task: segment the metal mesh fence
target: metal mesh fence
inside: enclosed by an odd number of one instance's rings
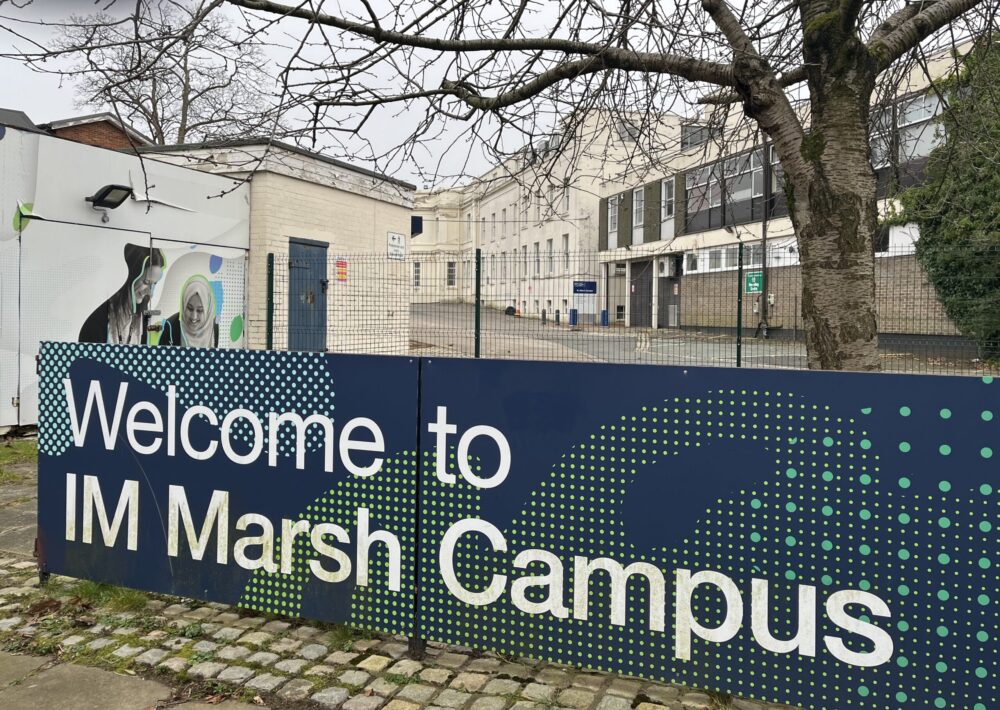
[[[265,344],[268,348],[338,352],[682,365],[806,368],[805,340],[801,312],[801,275],[794,247],[769,248],[765,265],[759,245],[745,245],[619,261],[610,252],[554,252],[520,247],[505,253],[418,253],[401,260],[370,254],[316,258],[269,254],[269,292]],[[964,333],[950,316],[910,244],[877,253],[876,280],[880,354],[885,371],[972,374],[994,374],[998,364],[988,354],[1000,350],[1000,342],[981,334],[994,332],[983,326]],[[969,306],[1000,335],[1000,270],[986,270],[966,293],[952,294],[949,303]],[[983,247],[980,258],[999,263],[1000,251]]]

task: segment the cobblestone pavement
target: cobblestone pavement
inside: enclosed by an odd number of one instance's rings
[[[630,710],[698,710],[717,708],[752,710],[777,707],[689,689],[522,659],[510,659],[432,643],[421,661],[408,658],[406,640],[401,637],[363,637],[346,627],[252,615],[224,605],[164,598],[54,576],[44,588],[39,587],[33,560],[8,555],[0,561],[0,651],[52,655],[60,661],[150,677],[215,699],[231,698],[276,708],[330,708],[346,710]]]

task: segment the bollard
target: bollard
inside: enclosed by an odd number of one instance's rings
[[[602,309],[600,319],[600,323],[601,327],[609,327],[609,318],[607,309]]]
[[[547,317],[546,310],[542,308],[541,313],[541,321],[542,325],[545,325],[547,321]]]
[[[560,325],[560,310],[557,309],[555,312],[555,323],[557,326]]]
[[[578,309],[569,309],[569,326],[573,327],[577,326],[578,322]]]

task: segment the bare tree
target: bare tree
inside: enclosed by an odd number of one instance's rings
[[[75,81],[78,106],[100,109],[110,107],[115,113],[148,134],[155,142],[181,144],[240,135],[270,135],[277,125],[276,81],[265,72],[268,61],[258,42],[237,39],[233,26],[219,14],[199,16],[198,7],[176,2],[138,2],[132,15],[120,19],[105,13],[70,18],[60,23],[60,32],[52,47],[57,54],[73,57],[71,68],[49,66],[49,70],[70,76]]]
[[[473,143],[504,166],[519,156],[532,159],[538,136],[553,132],[573,137],[597,110],[625,119],[644,155],[654,160],[663,149],[658,124],[668,110],[689,114],[699,106],[712,105],[714,120],[723,125],[732,111],[749,123],[744,134],[763,133],[779,155],[802,267],[802,310],[810,368],[878,370],[873,238],[877,227],[876,181],[869,142],[873,103],[878,96],[891,96],[913,67],[926,66],[926,56],[994,29],[998,0],[746,0],[732,4],[724,0],[620,0],[616,2],[512,0],[359,0],[352,4],[303,0],[285,4],[268,0],[213,0],[201,4],[188,27],[161,36],[168,45],[196,30],[221,6],[240,10],[248,40],[278,32],[291,39],[292,49],[282,61],[281,81],[287,102],[307,111],[311,140],[332,139],[344,156],[438,164],[442,154]],[[408,133],[383,151],[386,114],[397,136],[408,125]],[[156,45],[136,34],[134,41]]]

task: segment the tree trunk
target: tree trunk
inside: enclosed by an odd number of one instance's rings
[[[874,86],[875,72],[873,60],[857,38],[843,35],[815,20],[807,26],[805,52],[809,75],[811,117],[808,130],[786,176],[791,218],[798,238],[802,278],[802,314],[806,332],[808,364],[811,369],[879,370],[873,239],[877,226],[876,178],[869,159],[868,125],[869,103]],[[833,25],[840,19],[828,15],[819,19]]]

